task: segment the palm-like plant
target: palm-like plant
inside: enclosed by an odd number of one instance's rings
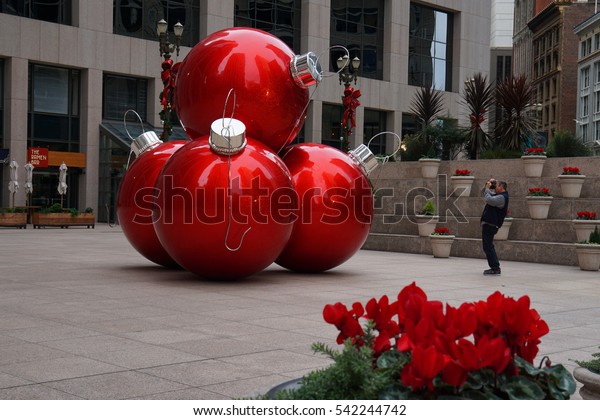
[[[508,78],[496,86],[496,106],[500,108],[502,116],[496,127],[496,140],[506,148],[512,150],[518,150],[526,139],[535,131],[536,118],[532,113],[533,102],[535,98],[535,92],[532,86],[527,80],[526,75],[518,75],[520,76]]]
[[[422,87],[416,92],[409,109],[410,113],[414,115],[418,128],[417,132],[415,134],[417,140],[423,142],[426,146],[431,146],[429,136],[431,129],[431,124],[443,110],[443,93],[430,86],[426,87]]]
[[[472,79],[465,82],[465,87],[463,93],[463,100],[469,112],[470,126],[467,130],[466,135],[466,144],[469,155],[471,159],[477,159],[479,156],[479,152],[489,144],[490,137],[488,133],[483,129],[481,125],[485,120],[488,111],[494,100],[494,90],[490,83],[488,83],[487,78],[480,73],[476,73]]]

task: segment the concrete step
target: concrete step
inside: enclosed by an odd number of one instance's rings
[[[507,241],[495,241],[496,250],[500,260],[554,264],[578,266],[575,248],[572,243],[565,243],[509,240]],[[362,248],[369,250],[426,254],[432,254],[429,238],[410,235],[370,233]],[[486,259],[482,249],[481,240],[472,238],[463,238],[457,237],[452,245],[451,256]]]

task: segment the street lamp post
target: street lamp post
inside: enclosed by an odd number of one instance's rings
[[[159,99],[163,108],[159,114],[163,124],[163,131],[160,137],[162,141],[168,141],[169,137],[172,132],[171,112],[173,104],[173,96],[175,79],[175,75],[178,65],[174,65],[170,55],[175,52],[177,57],[179,56],[181,41],[184,27],[179,21],[174,25],[173,30],[175,38],[174,45],[169,41],[168,24],[163,18],[157,24],[157,32],[159,39],[159,48],[160,54],[163,58],[161,75],[161,79],[163,83],[163,90],[159,95]]]
[[[340,57],[336,60],[336,64],[339,70],[339,77],[340,85],[344,84],[344,93],[342,97],[342,101],[344,109],[342,121],[342,132],[341,141],[342,150],[346,152],[349,150],[349,137],[352,133],[352,129],[355,125],[354,113],[356,109],[360,104],[357,99],[361,95],[359,90],[355,90],[351,85],[352,81],[356,85],[358,77],[358,70],[360,66],[360,58],[354,57],[351,61],[346,53],[344,56]]]

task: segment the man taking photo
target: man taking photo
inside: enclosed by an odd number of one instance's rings
[[[485,205],[481,218],[482,234],[482,244],[490,269],[484,271],[483,275],[501,275],[500,264],[496,252],[493,240],[495,235],[502,225],[508,210],[509,196],[507,189],[507,183],[504,181],[497,181],[492,178],[486,184],[483,192]]]

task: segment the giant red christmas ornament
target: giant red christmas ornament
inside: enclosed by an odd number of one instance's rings
[[[162,244],[175,261],[188,270],[202,277],[220,279],[236,279],[251,275],[270,265],[281,252],[288,240],[292,229],[293,213],[289,203],[295,198],[289,172],[279,157],[262,144],[250,138],[244,138],[244,127],[241,122],[227,118],[215,122],[210,138],[206,136],[191,142],[174,154],[164,167],[157,179],[158,196],[155,229]]]
[[[351,157],[337,149],[322,144],[299,144],[290,147],[284,151],[283,159],[291,173],[299,204],[298,217],[294,224],[292,235],[282,254],[277,258],[276,263],[288,269],[304,272],[321,272],[335,267],[346,261],[362,246],[369,232],[373,215],[373,198],[370,183],[357,162]]]
[[[191,139],[210,134],[211,122],[223,116],[226,99],[232,88],[236,98],[228,103],[225,116],[232,115],[246,125],[248,136],[259,140],[277,152],[294,139],[301,128],[309,96],[308,86],[320,80],[321,72],[316,56],[312,53],[296,56],[288,46],[277,37],[256,29],[238,27],[215,32],[192,48],[179,68],[175,88],[175,104],[179,118]]]
[[[177,263],[171,258],[159,241],[152,223],[152,215],[155,183],[158,175],[167,160],[180,148],[188,142],[180,140],[163,143],[157,138],[155,132],[147,132],[136,138],[132,144],[132,151],[138,156],[124,174],[120,184],[117,200],[117,214],[123,233],[133,247],[142,255],[154,263],[169,267],[176,267]]]

